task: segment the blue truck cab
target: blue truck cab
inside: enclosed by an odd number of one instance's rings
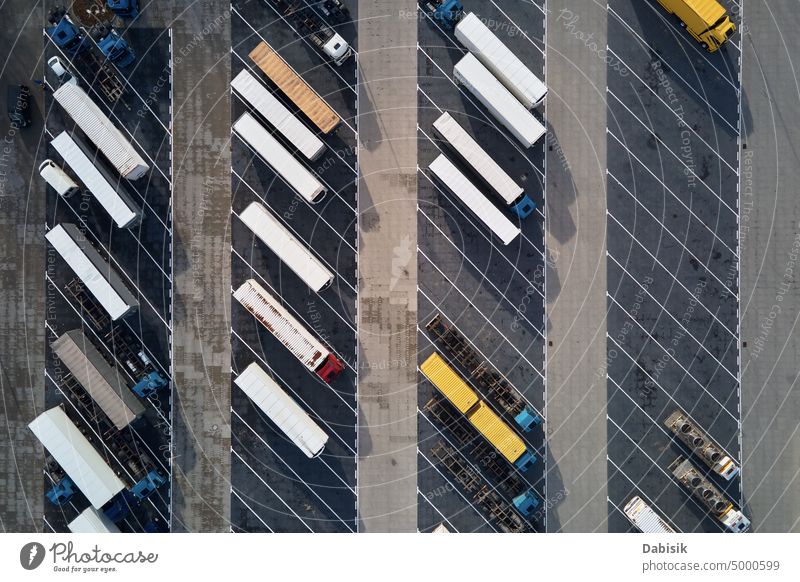
[[[523,193],[523,195],[511,204],[510,208],[515,214],[521,218],[525,218],[531,214],[536,208],[536,204],[528,195]]]

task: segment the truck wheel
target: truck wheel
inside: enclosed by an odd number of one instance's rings
[[[679,23],[680,27],[685,29],[687,25],[686,24],[685,22],[679,19]]]
[[[701,43],[702,48],[707,51],[709,50],[709,45],[707,43],[703,42],[704,43]]]

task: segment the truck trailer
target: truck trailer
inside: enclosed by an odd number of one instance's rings
[[[332,283],[334,276],[308,248],[294,237],[291,233],[268,209],[258,202],[251,202],[239,216],[243,223],[265,244],[307,285],[316,292],[320,292]]]
[[[119,275],[88,241],[74,224],[62,223],[47,231],[45,237],[75,273],[86,287],[108,313],[112,320],[118,320],[138,308],[138,301],[124,283]]]
[[[455,36],[463,46],[467,48],[528,110],[538,106],[544,102],[547,92],[546,85],[473,13],[467,13],[458,23],[455,28]]]
[[[262,41],[249,53],[249,57],[264,73],[303,113],[323,134],[330,134],[341,122],[341,118],[296,72],[293,68],[280,57],[266,42]]]
[[[734,34],[736,27],[731,21],[724,7],[716,0],[658,0],[661,5],[671,14],[675,15],[678,19],[682,28],[686,29],[708,52],[714,53]]]
[[[317,159],[325,149],[325,144],[297,118],[269,91],[250,72],[244,69],[232,80],[231,85],[235,92],[239,95],[274,127],[285,139],[308,159],[312,161]]]
[[[311,204],[315,204],[324,198],[326,189],[314,175],[291,155],[250,113],[244,113],[233,125],[233,131],[241,138],[299,195]]]
[[[730,480],[739,473],[739,468],[732,458],[685,413],[679,409],[672,412],[665,422],[666,427],[711,469],[726,480]]]
[[[118,228],[130,228],[140,222],[142,214],[140,209],[118,181],[111,178],[102,166],[98,165],[92,161],[93,156],[86,145],[77,138],[64,131],[52,140],[51,144],[80,180],[109,214]]]
[[[688,460],[681,456],[670,464],[669,469],[673,475],[690,493],[700,504],[731,532],[740,533],[746,532],[750,525],[750,520],[730,501]]]
[[[233,381],[308,458],[314,458],[320,455],[324,449],[328,436],[311,418],[258,364],[253,362]]]
[[[97,510],[93,507],[89,507],[78,515],[75,519],[68,523],[68,528],[71,533],[91,533],[95,534],[116,533],[120,533],[119,528],[103,513]]]
[[[89,139],[117,170],[125,178],[132,181],[141,178],[149,171],[149,167],[131,144],[102,111],[92,100],[81,87],[68,83],[60,86],[53,94],[56,100]]]
[[[445,112],[433,124],[435,130],[470,166],[495,192],[515,214],[522,218],[529,216],[535,209],[535,204],[524,191],[489,155],[449,113]]]
[[[110,365],[79,328],[66,332],[52,342],[51,347],[58,358],[92,398],[117,429],[123,429],[144,413],[144,406],[126,385],[121,374]]]
[[[255,317],[309,370],[314,373],[328,384],[345,369],[340,360],[293,316],[265,289],[251,278],[241,285],[234,293],[234,298]]]
[[[512,135],[526,148],[530,147],[546,134],[546,129],[514,96],[472,53],[468,53],[454,66],[454,77],[457,83],[463,86],[473,94]]]
[[[522,232],[492,204],[447,157],[441,154],[429,166],[430,170],[447,189],[459,198],[464,205],[476,216],[502,241],[503,245],[508,245]]]
[[[28,426],[42,445],[87,498],[94,508],[100,509],[119,492],[125,489],[125,485],[85,436],[60,407],[54,407],[38,415]]]
[[[450,402],[507,461],[523,472],[536,461],[535,455],[528,451],[524,442],[466,383],[448,364],[438,353],[434,352],[420,366],[420,371]]]
[[[633,496],[625,506],[623,512],[632,524],[644,533],[676,533],[675,530],[638,496]]]

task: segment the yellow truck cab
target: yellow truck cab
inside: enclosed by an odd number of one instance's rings
[[[690,34],[709,52],[716,52],[735,31],[736,27],[731,21],[724,7],[716,0],[657,0],[670,14],[675,14],[680,21],[682,27],[687,29]]]

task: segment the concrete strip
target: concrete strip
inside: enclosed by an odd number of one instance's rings
[[[13,0],[0,6],[0,35],[10,43],[6,50],[10,56],[1,71],[2,107],[0,158],[0,319],[4,331],[0,335],[0,457],[0,532],[33,532],[42,530],[44,450],[26,426],[43,409],[44,391],[45,249],[44,232],[45,210],[45,184],[36,171],[43,127],[43,90],[32,81],[42,78],[42,31],[44,12],[42,4]],[[10,84],[25,84],[31,88],[33,99],[33,126],[25,129],[12,128],[6,114],[5,87]]]
[[[800,430],[796,421],[800,416],[800,383],[798,379],[797,355],[800,350],[800,299],[796,283],[800,257],[800,207],[797,202],[797,185],[800,181],[800,139],[796,130],[800,109],[797,80],[791,73],[800,50],[800,40],[793,33],[800,21],[795,7],[788,4],[755,2],[745,5],[742,58],[743,112],[740,186],[741,326],[743,497],[746,510],[756,532],[800,532]]]
[[[556,0],[548,4],[547,27],[547,119],[549,128],[546,181],[547,185],[546,244],[550,259],[546,273],[547,329],[546,400],[547,434],[549,446],[547,473],[548,499],[563,499],[547,512],[547,531],[584,532],[607,531],[607,507],[606,414],[607,392],[604,368],[606,357],[606,201],[605,196],[606,162],[606,68],[584,39],[591,34],[596,47],[606,49],[607,14],[604,5]]]
[[[193,4],[173,21],[174,73],[173,131],[174,135],[173,242],[174,287],[173,292],[173,441],[174,449],[172,530],[180,532],[228,532],[230,522],[230,427],[231,357],[230,334],[230,240],[231,170],[229,142],[230,130],[230,33],[229,6],[212,0],[202,0]]]
[[[412,1],[362,0],[359,4],[358,36],[360,81],[358,98],[359,160],[359,265],[358,328],[360,336],[358,382],[359,427],[358,434],[358,506],[359,532],[413,532],[417,530],[416,459],[417,422],[416,358],[417,288],[416,239],[417,169],[417,84],[417,3]]]

